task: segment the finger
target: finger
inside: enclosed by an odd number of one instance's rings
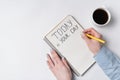
[[[48,61],[47,60],[47,64],[49,68],[53,73],[54,71],[54,70],[50,62]]]
[[[87,44],[89,43],[90,39],[84,34],[81,35],[83,39],[84,39]]]
[[[56,64],[61,63],[60,57],[58,55],[54,50],[51,51],[52,59],[55,65]]]
[[[62,61],[63,63],[69,70],[70,68],[65,58],[63,56]]]
[[[54,64],[49,54],[47,54],[47,60],[48,58],[47,62],[49,63],[48,67],[49,65],[49,68],[53,68],[54,66]]]
[[[101,38],[101,34],[94,29],[93,30],[92,28],[91,33],[93,33],[95,37],[100,38]]]
[[[88,28],[90,29],[86,29],[82,32],[85,33],[89,34],[98,38],[101,38],[102,37],[100,33],[95,30],[94,28]]]
[[[94,34],[92,31],[93,28],[89,28],[87,29],[86,29],[82,32],[85,34],[95,35]]]
[[[84,33],[88,32],[92,32],[90,31],[94,28],[90,28],[86,29],[83,31]]]

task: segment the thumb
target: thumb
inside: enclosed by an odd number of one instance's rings
[[[81,36],[85,41],[87,44],[89,43],[90,39],[84,34],[81,35]]]

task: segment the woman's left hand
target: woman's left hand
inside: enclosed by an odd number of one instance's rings
[[[72,80],[72,75],[71,70],[66,60],[65,59],[65,58],[60,59],[60,58],[54,50],[52,50],[51,52],[52,58],[48,53],[47,58],[47,63],[49,67],[49,68],[55,76],[57,79],[58,80]]]

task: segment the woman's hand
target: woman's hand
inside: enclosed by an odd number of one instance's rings
[[[55,51],[51,51],[52,58],[48,53],[47,58],[47,63],[49,67],[49,68],[55,76],[57,79],[58,80],[72,80],[72,75],[71,70],[68,64],[67,63],[67,62],[64,58],[60,59],[60,58]]]
[[[89,34],[97,38],[102,38],[102,35],[95,30],[96,29],[90,28],[85,30],[84,29],[82,37],[85,41],[87,43],[88,47],[91,51],[91,53],[92,51],[95,56],[100,49],[102,45],[101,44],[101,43],[95,40],[91,39],[86,36],[86,34]]]

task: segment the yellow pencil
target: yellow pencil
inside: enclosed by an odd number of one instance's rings
[[[90,38],[100,42],[104,44],[106,42],[104,40],[100,39],[88,34],[85,35]]]

